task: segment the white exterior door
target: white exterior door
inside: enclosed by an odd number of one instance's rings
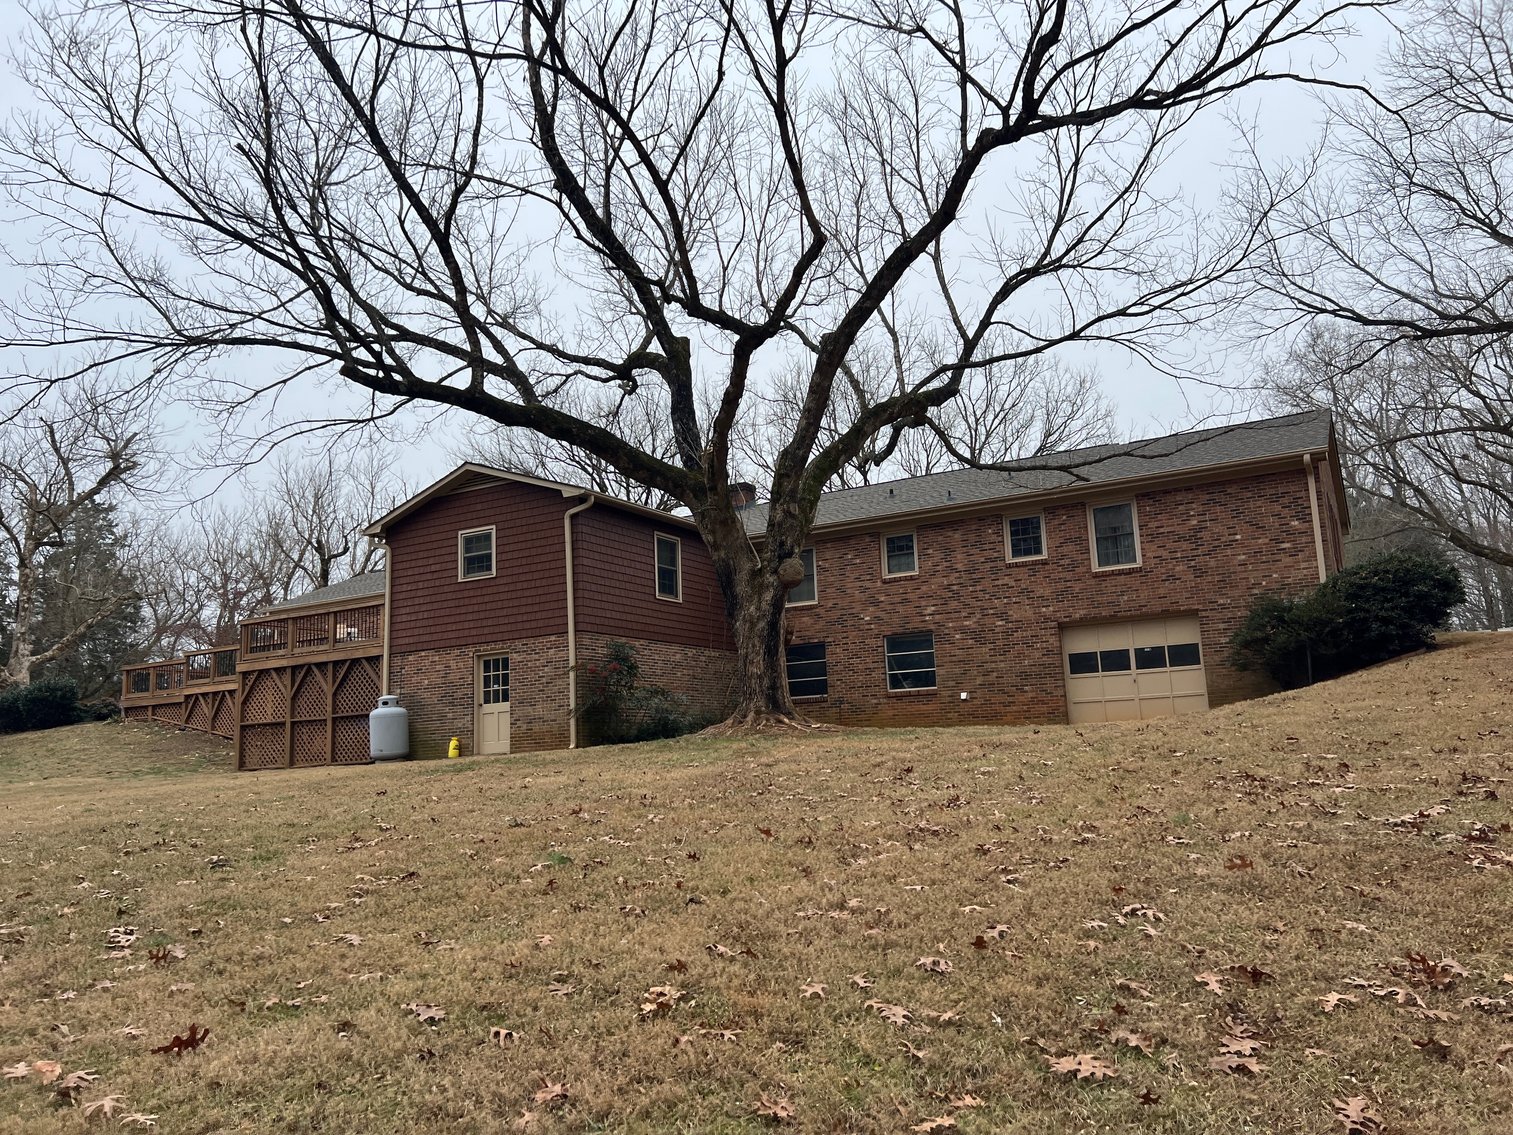
[[[510,753],[510,706],[509,657],[502,655],[479,657],[477,661],[477,713],[475,739],[475,752],[482,755]]]
[[[1062,651],[1070,723],[1079,723],[1142,719],[1208,709],[1208,705],[1198,617],[1180,617],[1062,627]]]

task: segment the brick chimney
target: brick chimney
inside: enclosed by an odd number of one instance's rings
[[[730,485],[730,499],[733,506],[738,510],[757,503],[756,496],[756,486],[748,482],[737,482]]]

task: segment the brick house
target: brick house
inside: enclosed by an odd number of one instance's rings
[[[1007,471],[961,470],[828,493],[820,500],[800,583],[790,594],[785,627],[789,690],[809,717],[851,725],[1090,722],[1199,710],[1265,691],[1263,681],[1227,665],[1228,640],[1256,595],[1306,590],[1342,565],[1346,514],[1332,426],[1323,414],[1302,414],[1057,455]],[[372,685],[397,695],[410,714],[413,754],[436,757],[456,736],[464,753],[499,753],[575,746],[576,666],[599,659],[617,639],[635,646],[646,680],[680,693],[699,711],[718,715],[731,701],[734,646],[710,558],[690,520],[555,482],[466,463],[372,524],[366,533],[386,546],[388,568],[284,604],[242,628],[237,744],[242,768],[365,760],[366,731],[357,707]],[[188,721],[193,709],[174,710],[157,672],[126,681],[156,691],[126,712]],[[747,531],[759,545],[766,525],[764,505],[745,506]]]

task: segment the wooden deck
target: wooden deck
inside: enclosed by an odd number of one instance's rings
[[[121,701],[123,716],[207,732],[234,741],[239,769],[264,769],[362,763],[369,761],[368,715],[379,697],[379,664],[383,649],[383,603],[382,599],[273,613],[241,624],[239,646],[187,653],[181,658],[129,667],[123,671]]]

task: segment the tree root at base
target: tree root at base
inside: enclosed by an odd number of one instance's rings
[[[765,735],[781,732],[811,733],[837,731],[839,726],[814,721],[795,715],[768,710],[753,710],[738,713],[701,731],[697,735],[703,737],[727,737]]]

